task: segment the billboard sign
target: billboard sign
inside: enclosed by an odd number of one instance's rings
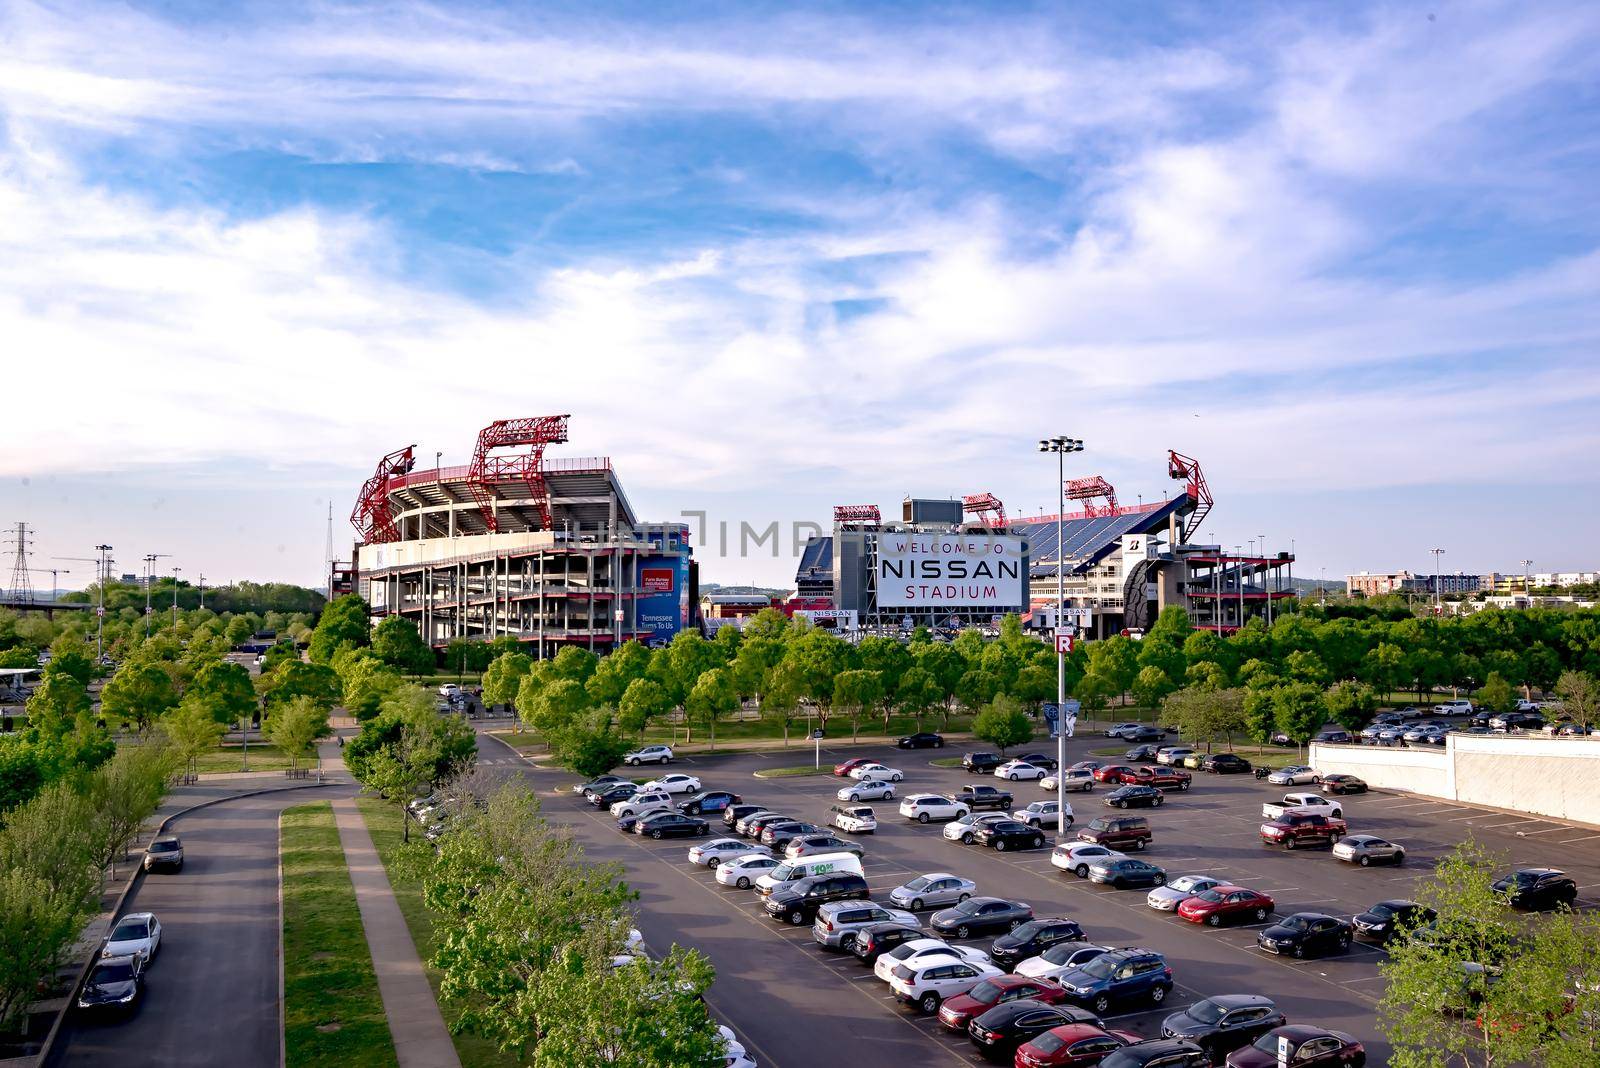
[[[640,587],[647,592],[672,593],[674,589],[674,569],[670,567],[640,567]]]
[[[646,633],[650,643],[670,641],[686,624],[688,589],[688,556],[640,556],[638,560],[637,585],[642,592],[636,601],[637,630]]]
[[[877,601],[881,607],[953,608],[962,607],[1022,609],[1027,603],[1027,577],[1024,562],[1025,540],[1007,535],[903,533],[893,532],[879,536],[876,566]]]

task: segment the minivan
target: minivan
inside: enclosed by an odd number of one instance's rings
[[[758,878],[755,884],[757,892],[763,896],[769,896],[777,891],[785,889],[802,880],[810,877],[837,873],[862,874],[861,859],[852,853],[837,852],[799,859],[785,863]]]
[[[1081,841],[1100,845],[1117,850],[1129,849],[1142,850],[1153,838],[1147,819],[1141,816],[1113,816],[1096,818],[1077,834],[1077,838]]]

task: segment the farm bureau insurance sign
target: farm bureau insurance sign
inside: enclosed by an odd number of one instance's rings
[[[1026,578],[1023,562],[1023,539],[1015,537],[953,534],[884,533],[879,539],[876,577],[878,605],[884,607],[1000,607],[1020,609],[1026,602]]]

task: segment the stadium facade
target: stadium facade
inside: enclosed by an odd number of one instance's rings
[[[470,465],[453,467],[417,468],[414,445],[387,454],[361,489],[351,519],[359,535],[351,564],[335,564],[330,584],[361,594],[377,619],[395,613],[415,622],[425,641],[438,648],[456,639],[485,640],[513,636],[542,658],[573,644],[603,653],[630,639],[659,645],[695,622],[697,576],[685,525],[643,523],[633,510],[609,457],[547,458],[544,448],[567,440],[567,415],[499,420],[480,431]]]

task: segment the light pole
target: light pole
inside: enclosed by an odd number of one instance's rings
[[[1530,571],[1532,559],[1525,559],[1521,561],[1524,568],[1524,592],[1526,604],[1525,607],[1532,608],[1531,591]]]
[[[1442,608],[1440,582],[1440,569],[1439,558],[1446,551],[1442,548],[1433,548],[1428,551],[1434,556],[1433,592],[1434,596],[1434,613],[1436,617],[1442,616]]]
[[[1326,567],[1320,569],[1321,575],[1319,582],[1319,590],[1321,603],[1322,607],[1326,608]]]
[[[1235,545],[1236,561],[1238,565],[1236,578],[1239,595],[1239,611],[1238,628],[1242,629],[1245,623],[1245,593],[1244,582],[1245,576],[1243,551],[1245,546]]]
[[[203,611],[204,607],[203,596],[204,598],[204,589],[205,577],[202,572],[198,577],[199,609]]]
[[[173,601],[172,605],[173,621],[174,628],[176,628],[178,621],[178,576],[181,568],[175,565],[172,568],[174,582],[173,589]]]
[[[100,544],[95,547],[100,553],[100,575],[97,583],[98,593],[97,616],[97,661],[104,658],[103,637],[103,622],[105,613],[104,602],[104,589],[109,577],[111,562],[108,554],[114,547],[107,544]]]
[[[48,568],[52,575],[52,594],[51,601],[53,605],[59,597],[58,575],[61,573],[71,574],[70,569]]]
[[[1056,641],[1058,668],[1057,707],[1057,750],[1058,838],[1064,838],[1066,833],[1065,766],[1065,733],[1063,720],[1065,709],[1065,653],[1060,639],[1064,631],[1064,458],[1065,454],[1083,451],[1084,445],[1082,440],[1061,436],[1039,440],[1039,452],[1056,454],[1058,458],[1058,507],[1056,519],[1057,592],[1054,637]]]

